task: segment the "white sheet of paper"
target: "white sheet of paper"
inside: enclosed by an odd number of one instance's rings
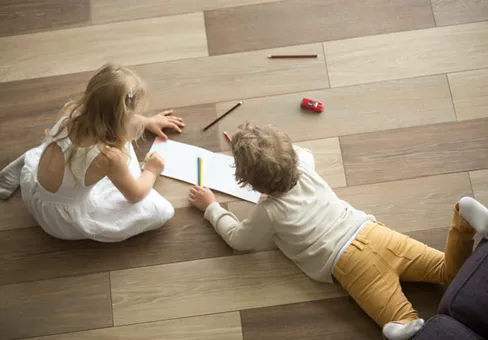
[[[165,142],[155,141],[151,148],[150,152],[156,152],[162,156],[165,161],[165,169],[160,175],[180,180],[195,185],[198,183],[198,172],[197,161],[198,157],[203,157],[203,185],[211,189],[219,191],[254,203],[258,202],[260,195],[259,193],[248,188],[241,188],[237,183],[234,175],[235,173],[233,157],[221,154],[214,153],[205,149],[186,144],[173,141],[169,141]]]
[[[212,158],[213,153],[205,149],[182,143],[172,141],[162,142],[156,141],[152,146],[150,152],[156,152],[165,160],[165,168],[161,175],[194,184],[198,184],[198,174],[197,161],[198,157],[202,157],[204,167],[206,166],[205,162]]]

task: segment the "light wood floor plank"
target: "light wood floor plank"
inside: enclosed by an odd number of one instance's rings
[[[324,298],[343,296],[344,292],[337,286],[317,283],[311,280],[281,254],[275,251],[252,254],[142,268],[112,272],[111,276],[114,319],[116,325],[121,325],[142,322],[238,310],[242,309],[314,300]]]
[[[230,146],[223,136],[222,131],[233,133],[237,130],[237,126],[243,122],[248,121],[257,124],[272,124],[287,133],[295,142],[303,140],[316,139],[368,132],[444,122],[456,120],[446,77],[441,75],[347,87],[282,95],[245,100],[242,106],[228,116],[219,123],[221,148],[229,150]],[[325,107],[323,112],[319,114],[300,109],[300,100],[305,97],[322,101]],[[223,114],[234,102],[217,103],[218,116]]]
[[[479,70],[448,74],[449,83],[451,88],[453,101],[455,106],[457,118],[459,120],[464,120],[488,117],[488,69]]]
[[[323,88],[328,87],[328,79],[321,44],[313,44],[285,48],[252,52],[205,58],[199,58],[139,66],[134,68],[148,83],[152,91],[152,98],[156,107],[177,107],[211,103],[292,92]],[[274,53],[282,53],[319,54],[318,59],[301,59],[271,60],[266,57]],[[206,132],[211,133],[212,129]]]
[[[326,55],[331,87],[359,84],[386,80],[406,78],[443,73],[463,71],[472,69],[488,67],[488,22],[477,23],[427,29],[351,39],[323,43]]]
[[[232,251],[203,218],[203,214],[194,208],[176,209],[175,217],[160,229],[137,236],[123,242],[106,244],[89,241],[64,241],[53,238],[48,235],[40,228],[30,228],[0,232],[0,284],[5,284],[61,277],[160,264],[194,260],[232,255]]]
[[[0,199],[0,231],[15,229],[25,228],[37,226],[37,223],[27,209],[24,204],[19,190],[8,200],[4,201]]]
[[[163,61],[199,57],[208,55],[203,17],[202,12],[182,15],[77,28],[9,37],[0,38],[0,44],[5,52],[0,54],[0,82],[34,78],[88,71],[97,69],[105,63],[110,61],[125,65],[130,65],[159,62]]]
[[[85,25],[90,23],[90,0],[54,0],[42,1],[20,0],[4,0],[0,2],[0,36],[5,36],[29,33],[31,32],[64,28]]]
[[[488,207],[488,169],[486,170],[482,170],[470,172],[470,176],[474,194],[475,198],[481,202]]]
[[[242,340],[242,333],[240,320],[240,316],[238,312],[232,312],[188,318],[147,323],[88,331],[50,336],[29,339],[32,340],[64,340],[68,338],[71,340],[98,340],[103,339],[122,340],[126,339],[135,340],[236,340]]]
[[[167,0],[163,1],[147,0],[140,0],[136,1],[128,0],[91,0],[91,17],[94,24],[154,17],[196,12],[200,12],[207,10],[245,5],[268,2],[279,1],[281,0],[207,0],[203,1],[185,0]]]
[[[299,146],[310,150],[313,152],[315,159],[315,167],[317,172],[323,179],[327,181],[332,188],[346,186],[346,182],[340,147],[338,138],[330,138],[328,139],[316,140],[297,143],[295,144]]]
[[[453,174],[419,178],[397,181],[336,189],[337,196],[348,202],[353,206],[374,215],[376,219],[392,229],[402,232],[432,229],[450,226],[454,206],[461,197],[473,195],[470,184],[468,173],[458,173]]]
[[[18,338],[84,330],[112,326],[112,317],[110,301],[109,273],[91,275],[51,280],[0,286],[0,321],[1,339],[6,340]]]
[[[443,26],[467,23],[488,20],[488,3],[484,0],[431,0],[437,26]]]
[[[488,118],[461,122],[436,124],[432,125],[380,132],[340,137],[341,147],[348,185],[356,185],[447,173],[476,170],[488,168],[488,160],[486,156],[488,152]]]
[[[205,18],[210,55],[214,55],[277,47],[332,40],[432,27],[434,23],[430,2],[426,0],[365,0],[361,1],[349,0],[339,1],[290,0],[286,1],[214,10],[205,12]]]

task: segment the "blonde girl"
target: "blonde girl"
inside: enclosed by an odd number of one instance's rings
[[[42,145],[28,151],[0,172],[0,199],[7,199],[20,185],[23,201],[41,227],[50,235],[65,240],[90,239],[102,242],[117,242],[146,231],[159,228],[174,215],[174,210],[169,202],[152,189],[154,182],[164,168],[164,160],[158,154],[147,154],[144,170],[140,169],[131,141],[139,137],[145,128],[166,139],[162,128],[172,128],[180,132],[184,124],[181,118],[173,117],[169,111],[147,118],[137,114],[145,107],[147,94],[143,82],[135,73],[124,67],[108,64],[99,69],[89,82],[81,100],[66,104],[62,111],[62,117],[48,133]]]

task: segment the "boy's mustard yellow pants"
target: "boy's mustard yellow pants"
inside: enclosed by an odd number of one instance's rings
[[[389,322],[406,323],[418,319],[418,315],[403,293],[399,281],[426,282],[444,284],[450,283],[464,262],[472,253],[475,231],[471,225],[462,219],[456,206],[444,253],[429,247],[424,244],[392,230],[377,222],[370,223],[362,230],[344,252],[338,261],[334,269],[334,277],[368,315],[382,327]]]

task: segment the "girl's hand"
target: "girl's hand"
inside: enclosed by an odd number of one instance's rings
[[[181,127],[182,129],[185,125],[182,118],[172,116],[173,112],[174,111],[170,110],[159,113],[154,116],[147,118],[147,122],[145,126],[146,129],[153,133],[164,141],[168,140],[167,136],[162,130],[166,128],[170,128],[177,131],[178,133],[182,133]]]
[[[145,163],[144,170],[150,171],[151,172],[157,176],[159,176],[164,170],[165,166],[163,158],[158,154],[158,153],[154,152],[152,153],[148,153],[144,158]]]
[[[200,210],[205,211],[209,205],[217,201],[216,200],[215,196],[213,193],[210,189],[202,187],[194,186],[191,190],[189,196],[189,202],[194,206]]]

